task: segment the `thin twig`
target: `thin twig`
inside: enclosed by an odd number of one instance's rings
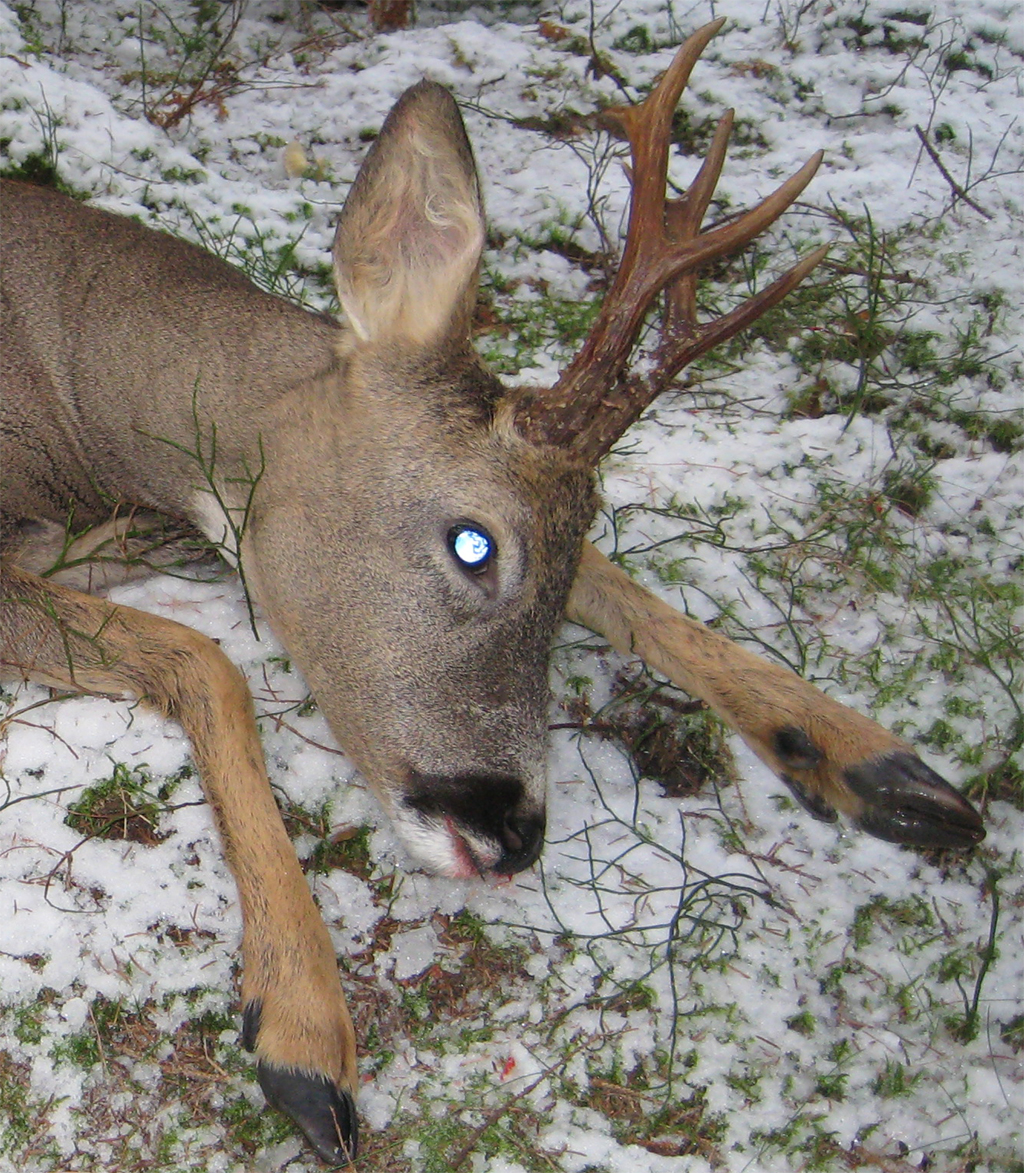
[[[472,1153],[480,1139],[494,1123],[509,1111],[513,1106],[531,1093],[544,1081],[553,1077],[555,1073],[564,1068],[573,1057],[593,1040],[589,1036],[573,1047],[555,1063],[547,1066],[539,1076],[523,1089],[498,1105],[488,1113],[482,1124],[475,1129],[468,1140],[454,1156],[449,1167],[451,1173],[455,1173],[465,1162]]]
[[[919,125],[915,125],[915,131],[923,147],[953,191],[955,196],[963,200],[986,219],[991,221],[994,216],[976,202],[952,176],[942,162],[936,150],[929,142],[925,133]]]
[[[466,1143],[455,1155],[450,1165],[451,1173],[455,1173],[465,1162],[472,1153],[484,1133],[490,1128],[518,1102],[535,1090],[542,1082],[551,1077],[551,1072],[547,1070],[521,1091],[498,1105],[486,1116],[482,1124],[475,1129]]]

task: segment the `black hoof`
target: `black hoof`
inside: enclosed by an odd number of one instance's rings
[[[986,837],[982,820],[976,809],[942,778],[910,752],[896,752],[845,770],[844,779],[850,790],[865,802],[865,807],[856,824],[869,834],[891,842],[929,848],[968,848],[978,843]]]
[[[358,1133],[354,1100],[349,1093],[340,1089],[330,1080],[323,1076],[313,1076],[291,1069],[276,1068],[261,1060],[257,1067],[258,1079],[268,1103],[294,1121],[318,1155],[326,1163],[337,1166],[350,1164],[356,1156]]]

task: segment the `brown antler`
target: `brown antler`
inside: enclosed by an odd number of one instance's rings
[[[733,118],[731,110],[720,121],[704,163],[689,190],[679,199],[665,200],[672,115],[698,56],[726,21],[722,18],[703,26],[686,40],[654,91],[639,105],[608,109],[603,115],[622,128],[630,143],[632,196],[626,242],[620,267],[583,346],[553,388],[524,405],[519,423],[524,433],[533,440],[570,447],[595,464],[689,362],[750,324],[793,289],[825,257],[825,247],[814,252],[768,287],[722,317],[698,324],[696,313],[696,272],[711,260],[734,251],[762,232],[792,204],[813,176],[823,156],[819,151],[794,175],[755,208],[716,228],[701,233],[700,226],[722,169]],[[661,336],[650,369],[642,373],[629,371],[629,359],[646,315],[656,296],[666,294]]]

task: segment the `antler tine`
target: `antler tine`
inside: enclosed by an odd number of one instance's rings
[[[665,204],[665,223],[667,236],[676,242],[693,239],[698,233],[721,172],[733,126],[734,111],[728,110],[719,121],[708,153],[692,185],[684,195]],[[696,272],[690,271],[682,275],[667,289],[662,331],[665,338],[677,337],[681,334],[691,335],[696,327]]]
[[[684,42],[656,87],[644,101],[635,106],[613,107],[603,111],[604,120],[617,123],[628,137],[632,160],[632,193],[625,251],[617,276],[627,280],[639,251],[655,252],[652,244],[664,238],[663,209],[667,179],[671,125],[676,107],[694,66],[711,39],[725,24],[725,18],[720,18],[701,27]]]
[[[722,316],[704,325],[698,325],[694,314],[676,329],[672,338],[664,336],[658,352],[656,369],[644,380],[649,403],[670,386],[671,382],[689,363],[750,325],[797,287],[828,253],[828,245],[818,248],[760,292]],[[687,274],[686,279],[689,284],[693,275]]]
[[[699,29],[684,43],[654,91],[640,105],[604,111],[604,118],[619,125],[629,137],[632,161],[629,173],[633,190],[622,262],[583,346],[551,390],[522,405],[517,422],[531,440],[573,448],[582,457],[596,463],[686,363],[743,328],[792,289],[825,254],[821,249],[746,303],[715,321],[699,326],[696,315],[695,272],[711,260],[746,244],[776,220],[804,189],[821,161],[821,151],[756,207],[717,228],[701,233],[699,229],[721,173],[732,123],[731,110],[721,119],[702,167],[690,189],[679,199],[665,201],[672,115],[680,95],[701,52],[726,21],[719,19]],[[667,297],[661,342],[655,352],[656,368],[645,375],[628,373],[629,358],[650,305],[663,290]]]
[[[694,242],[679,242],[686,245],[685,256],[681,247],[672,267],[677,272],[698,267],[715,257],[727,254],[748,243],[774,222],[794,202],[814,176],[823,158],[823,151],[817,151],[799,170],[756,206],[729,222],[699,235]]]
[[[796,173],[756,207],[716,229],[699,235],[698,229],[714,189],[703,182],[705,167],[701,169],[687,194],[666,204],[666,220],[669,238],[681,244],[700,239],[709,251],[707,259],[734,251],[756,237],[789,207],[813,177],[823,157],[820,150]],[[658,349],[658,365],[676,361],[669,358],[680,338],[708,337],[723,324],[734,320],[732,313],[701,328],[697,326],[696,303],[697,270],[702,261],[692,259],[684,271],[666,288],[661,343]],[[799,283],[815,266],[800,263],[772,285],[773,290],[799,269],[802,276],[756,313],[752,313],[730,331],[716,336],[716,341],[708,344],[675,366],[674,374],[699,355],[751,323]],[[720,122],[708,158],[710,162],[720,135],[725,143],[731,130],[732,114],[730,110]],[[751,307],[762,304],[759,295],[743,305]],[[821,249],[813,254],[821,261],[828,249]],[[698,255],[694,249],[690,258]]]

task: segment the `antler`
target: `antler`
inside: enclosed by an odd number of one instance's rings
[[[818,249],[758,294],[718,319],[698,324],[696,312],[696,271],[713,259],[732,252],[760,234],[789,207],[812,178],[823,156],[818,151],[800,170],[752,210],[716,228],[701,233],[700,227],[721,172],[733,119],[732,110],[721,118],[706,158],[692,186],[681,198],[665,200],[672,115],[695,62],[726,20],[722,18],[703,26],[686,40],[656,88],[640,105],[610,108],[603,115],[622,129],[630,142],[632,195],[626,241],[621,264],[583,347],[553,387],[523,406],[518,423],[531,440],[570,447],[595,464],[689,362],[747,326],[791,291],[821,261],[827,250]],[[660,341],[654,350],[652,367],[642,374],[628,370],[631,353],[651,304],[663,290],[666,295]]]

